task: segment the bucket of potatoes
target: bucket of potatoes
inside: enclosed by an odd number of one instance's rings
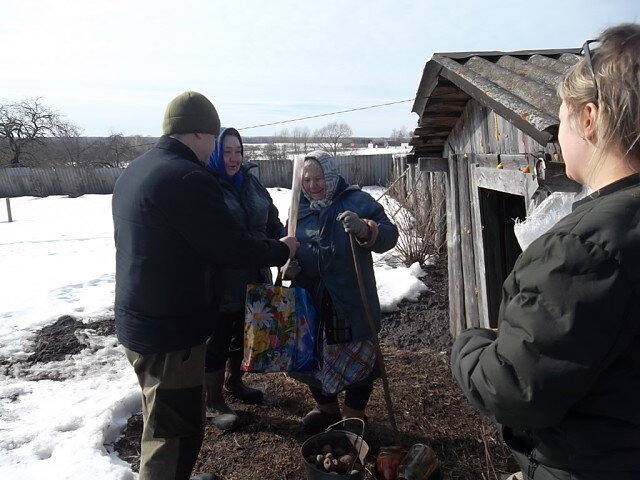
[[[362,437],[350,431],[331,428],[343,422],[339,422],[329,427],[326,431],[308,438],[301,447],[301,452],[308,480],[333,480],[337,479],[362,480],[365,460],[369,447]]]

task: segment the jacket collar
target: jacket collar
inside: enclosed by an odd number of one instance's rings
[[[592,193],[586,197],[576,202],[572,206],[572,211],[578,207],[592,200],[618,191],[626,188],[640,184],[640,173],[635,173],[614,182]]]
[[[169,151],[176,154],[180,157],[195,163],[200,166],[202,166],[195,153],[188,146],[176,139],[168,136],[162,136],[158,141],[154,147],[157,148]]]

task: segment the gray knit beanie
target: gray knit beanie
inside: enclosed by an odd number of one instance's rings
[[[220,120],[217,112],[213,104],[203,95],[197,92],[191,91],[186,91],[173,99],[168,105],[165,112],[163,122],[163,135],[177,134],[182,133],[206,133],[218,135],[220,128]]]

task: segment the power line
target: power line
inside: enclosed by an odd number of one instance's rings
[[[356,111],[369,109],[403,103],[410,102],[416,100],[413,98],[409,99],[391,102],[373,105],[362,107],[339,111],[315,115],[280,121],[257,125],[245,127],[238,128],[238,130],[244,130],[287,123],[333,115],[334,115]]]

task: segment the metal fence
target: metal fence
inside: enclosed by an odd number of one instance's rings
[[[100,168],[60,167],[44,168],[9,167],[0,169],[0,198],[7,198],[25,196],[36,196],[61,195],[78,196],[84,194],[108,194],[112,193],[115,182],[124,169],[120,168]],[[392,161],[392,154],[382,154],[380,155],[360,155],[335,157],[337,167],[348,183],[362,185],[387,185],[391,180],[393,172]],[[277,161],[257,161],[259,168],[251,170],[266,188],[278,187],[290,188],[293,162],[288,160]]]
[[[391,182],[393,171],[392,154],[381,154],[377,155],[356,155],[335,157],[336,167],[348,183],[362,186],[369,185],[379,185],[384,186]],[[265,160],[253,162],[259,166],[251,172],[257,176],[265,187],[274,187],[291,188],[293,162],[288,160],[278,160],[274,161]]]
[[[0,198],[5,197],[35,196],[42,197],[50,195],[61,195],[78,196],[84,194],[107,194],[112,193],[115,181],[122,172],[123,168],[92,168],[70,167],[40,168],[13,167],[0,169]]]

